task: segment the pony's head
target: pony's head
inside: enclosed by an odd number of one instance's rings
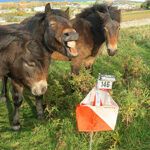
[[[102,18],[103,22],[103,29],[105,37],[107,49],[107,51],[110,56],[114,56],[116,54],[117,50],[117,45],[119,33],[120,25],[120,23],[115,20],[112,19],[109,13],[104,13],[97,11],[98,14],[101,20]]]
[[[44,38],[45,44],[47,47],[49,49],[53,51],[57,51],[69,57],[74,57],[78,55],[78,52],[76,48],[76,42],[78,39],[78,34],[72,26],[71,22],[70,22],[67,14],[68,10],[68,9],[64,12],[60,10],[57,10],[51,9],[49,2],[45,7],[45,13],[46,17],[44,22],[45,28]]]
[[[47,83],[48,72],[49,62],[49,53],[39,44],[35,41],[34,40],[30,40],[24,44],[24,47],[22,44],[22,48],[18,47],[18,43],[11,44],[11,48],[15,49],[19,48],[18,52],[16,52],[16,55],[13,62],[10,66],[10,73],[12,78],[16,81],[26,86],[31,90],[32,94],[37,96],[42,95],[46,92],[48,84]]]

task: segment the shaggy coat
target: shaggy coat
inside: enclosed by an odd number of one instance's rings
[[[81,13],[77,14],[75,19],[72,20],[73,27],[74,27],[79,34],[79,38],[77,42],[77,48],[79,51],[79,55],[75,58],[69,59],[63,56],[56,52],[52,54],[52,58],[56,60],[63,60],[67,61],[71,60],[72,64],[72,72],[78,74],[81,66],[82,64],[87,68],[91,67],[93,65],[95,58],[100,51],[102,46],[104,42],[106,42],[107,50],[109,55],[112,56],[116,54],[119,29],[121,18],[121,14],[120,10],[117,10],[116,8],[102,4],[98,5],[95,5],[89,8],[84,9]]]

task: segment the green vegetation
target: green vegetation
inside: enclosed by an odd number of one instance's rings
[[[150,0],[146,0],[145,2],[141,4],[141,8],[148,9],[150,9]]]
[[[117,56],[109,57],[106,55],[98,57],[94,65],[92,75],[86,70],[82,69],[79,76],[70,77],[70,64],[67,62],[52,62],[49,74],[49,88],[47,93],[44,98],[45,110],[45,121],[37,121],[36,116],[34,102],[33,98],[27,90],[25,93],[25,99],[21,109],[21,119],[22,129],[18,132],[11,131],[8,117],[9,115],[11,121],[12,104],[12,100],[8,101],[6,106],[5,102],[0,101],[0,150],[24,150],[28,149],[33,150],[85,150],[89,149],[89,133],[80,133],[77,131],[75,114],[75,108],[94,85],[99,72],[107,74],[115,75],[117,80],[114,85],[112,95],[114,99],[120,107],[119,115],[115,131],[103,132],[98,132],[94,134],[93,141],[93,150],[149,150],[150,146],[149,140],[150,134],[150,126],[149,122],[150,116],[148,113],[150,102],[150,53],[149,51],[150,47],[149,38],[150,40],[150,35],[148,31],[150,31],[150,26],[143,26],[139,28],[122,29],[119,44],[119,51]]]

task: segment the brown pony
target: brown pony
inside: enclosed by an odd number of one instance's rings
[[[31,37],[43,46],[49,54],[50,55],[55,51],[57,51],[66,56],[71,58],[77,56],[78,54],[76,47],[76,40],[78,39],[78,35],[76,31],[73,28],[66,13],[60,10],[55,10],[51,9],[50,4],[45,5],[45,12],[43,13],[36,14],[36,15],[26,20],[21,24],[14,24],[6,26],[19,32],[25,31],[29,33],[30,33]],[[43,110],[41,101],[41,97],[37,96],[36,99],[36,106],[38,115],[38,119],[43,117]],[[7,97],[7,75],[3,80],[2,97],[8,98]],[[13,82],[14,86],[18,83]],[[3,43],[3,39],[0,43],[1,44]],[[39,50],[39,48],[36,49]],[[17,89],[16,92],[17,94]]]
[[[33,95],[37,96],[42,95],[46,92],[47,88],[48,67],[49,65],[49,54],[41,44],[36,41],[31,37],[29,33],[25,32],[19,32],[15,30],[13,30],[6,26],[0,26],[0,78],[7,77],[11,78],[13,85],[13,96],[14,106],[13,125],[13,129],[17,131],[20,127],[19,118],[19,108],[22,102],[22,98],[23,90],[24,86],[29,88],[31,91]]]
[[[42,44],[51,55],[54,51],[57,51],[62,54],[70,58],[78,55],[78,52],[76,48],[76,42],[78,38],[78,34],[72,26],[71,22],[69,20],[68,13],[67,15],[68,9],[65,12],[60,10],[54,9],[52,9],[49,3],[45,6],[45,12],[43,13],[39,13],[32,17],[26,19],[19,24],[14,24],[8,25],[12,28],[23,31],[27,31],[31,33],[32,37],[36,40],[42,43]]]
[[[121,16],[120,11],[113,7],[105,5],[106,4],[101,4],[99,5],[95,5],[89,8],[84,9],[81,13],[76,15],[76,18],[72,20],[73,26],[75,29],[79,34],[79,38],[77,42],[77,48],[79,51],[79,55],[75,58],[71,58],[72,66],[72,72],[76,74],[78,74],[81,66],[82,64],[87,68],[91,67],[92,66],[97,55],[99,51],[99,50],[104,42],[106,43],[108,55],[111,56],[115,55],[117,51],[117,44],[120,25],[120,20]],[[52,58],[56,60],[62,60],[69,61],[70,59],[67,58],[56,52],[52,54]]]

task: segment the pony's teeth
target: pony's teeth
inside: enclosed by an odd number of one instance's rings
[[[74,41],[69,41],[68,43],[67,41],[67,46],[71,48],[75,48],[76,46],[76,42]]]

